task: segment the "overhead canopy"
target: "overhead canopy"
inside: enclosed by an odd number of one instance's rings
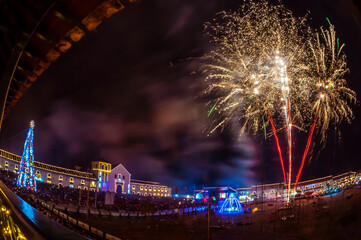
[[[24,49],[14,72],[5,104],[5,117],[11,109],[30,86],[44,71],[76,42],[77,42],[88,32],[93,30],[106,18],[110,17],[124,8],[127,3],[133,2],[136,0],[60,0],[56,1],[42,0],[0,0],[0,79],[4,79],[4,77],[7,73],[6,69],[11,67],[10,59],[16,47]]]

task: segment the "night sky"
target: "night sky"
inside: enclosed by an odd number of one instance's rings
[[[247,136],[240,141],[236,140],[234,131],[228,127],[224,132],[217,132],[208,137],[204,130],[212,121],[206,116],[209,109],[197,95],[205,88],[203,77],[198,73],[199,65],[197,59],[212,48],[203,30],[204,22],[210,21],[218,11],[237,9],[241,1],[203,0],[144,0],[127,6],[124,10],[102,23],[94,32],[90,32],[59,59],[38,79],[19,101],[3,124],[0,142],[0,147],[21,155],[29,120],[36,120],[34,143],[35,160],[69,168],[80,165],[84,171],[89,168],[91,161],[103,159],[115,165],[122,163],[132,174],[132,178],[157,181],[173,186],[229,185],[236,187],[245,187],[257,183],[282,181],[283,177],[273,140],[262,141],[262,137]],[[334,24],[341,41],[345,43],[350,71],[347,77],[350,86],[360,96],[361,60],[361,25],[352,9],[341,0],[289,0],[284,2],[296,15],[301,16],[310,11],[310,24],[315,28],[328,25],[326,17]],[[316,143],[311,161],[306,164],[302,178],[306,179],[361,169],[359,140],[361,121],[360,107],[358,103],[353,106],[355,117],[351,125],[341,124],[341,139],[332,127],[325,148]],[[295,146],[304,146],[305,136],[301,134],[295,141]],[[293,160],[298,166],[301,156],[298,152]]]

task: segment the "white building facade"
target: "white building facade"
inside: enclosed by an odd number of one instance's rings
[[[35,161],[34,162],[34,166],[35,178],[37,182],[42,182],[56,185],[60,187],[80,188],[83,190],[87,190],[88,188],[93,191],[97,190],[96,189],[96,185],[97,179],[93,178],[91,173],[83,172],[51,165]],[[5,170],[14,172],[18,174],[21,158],[22,157],[3,150],[0,150],[0,168]]]
[[[158,182],[145,181],[141,180],[135,180],[135,179],[130,181],[130,191],[129,193],[138,195],[143,196],[164,197],[171,197],[171,188],[164,185],[162,185]]]
[[[92,162],[92,173],[74,170],[34,161],[35,180],[38,182],[42,182],[56,185],[60,187],[80,188],[80,189],[85,190],[109,192],[114,192],[118,194],[133,194],[145,196],[164,197],[171,197],[171,188],[157,182],[153,182],[138,180],[132,180],[130,172],[121,164],[118,164],[115,168],[111,169],[111,164],[106,162],[98,161]],[[2,150],[0,150],[0,169],[4,169],[18,174],[21,158],[21,156]]]
[[[131,175],[127,170],[121,163],[111,170],[111,171],[108,178],[108,191],[117,193],[118,194],[125,194],[130,193],[130,189]]]

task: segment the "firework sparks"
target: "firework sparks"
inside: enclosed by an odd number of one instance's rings
[[[336,40],[336,33],[328,18],[327,20],[330,24],[329,30],[324,30],[321,27],[321,40],[317,32],[314,42],[311,39],[309,44],[311,53],[312,69],[311,69],[314,82],[309,82],[311,94],[310,104],[309,108],[312,116],[311,124],[308,138],[305,149],[295,182],[296,187],[308,153],[315,128],[318,122],[319,131],[321,136],[321,141],[326,141],[327,131],[331,123],[338,125],[343,120],[350,122],[353,115],[352,110],[348,104],[349,102],[356,103],[356,93],[347,87],[347,82],[343,76],[350,70],[347,69],[346,56],[343,51],[344,45],[339,46],[339,39]]]
[[[312,30],[307,24],[306,17],[298,18],[282,5],[270,5],[266,0],[258,2],[245,1],[238,12],[220,12],[212,23],[205,24],[207,31],[215,46],[214,50],[206,56],[202,69],[205,73],[208,86],[204,93],[214,98],[210,103],[212,107],[208,116],[213,112],[218,113],[210,133],[218,129],[222,130],[229,124],[240,124],[239,137],[245,132],[256,134],[266,131],[267,126],[272,125],[273,134],[276,138],[280,150],[277,135],[276,125],[285,131],[288,143],[288,150],[289,168],[285,182],[289,184],[290,191],[292,164],[292,129],[310,129],[306,148],[297,177],[297,182],[310,146],[309,147],[315,127],[322,137],[322,141],[326,139],[327,129],[331,123],[338,124],[343,120],[351,121],[352,111],[348,104],[356,101],[355,93],[348,88],[344,75],[348,72],[345,55],[343,51],[344,45],[340,45],[335,32],[334,27],[328,19],[330,25],[329,30],[325,31],[321,28],[321,33]],[[286,176],[281,153],[280,158],[284,176]]]
[[[306,25],[305,18],[295,18],[292,13],[281,5],[271,6],[265,1],[258,3],[245,3],[240,12],[223,12],[219,14],[219,21],[214,24],[207,24],[210,35],[217,48],[205,57],[206,61],[203,67],[209,87],[206,91],[207,94],[215,94],[215,101],[212,102],[213,110],[222,114],[216,121],[215,127],[211,129],[211,133],[218,128],[223,128],[233,120],[241,120],[242,126],[240,135],[245,131],[256,133],[263,128],[263,119],[269,119],[267,109],[274,116],[283,116],[286,126],[297,123],[303,125],[304,110],[302,102],[306,102],[308,97],[302,83],[310,81],[309,71],[310,65],[304,53],[307,47],[307,37],[312,33]],[[265,121],[267,127],[270,121]]]
[[[328,30],[320,29],[321,34],[317,33],[314,38],[309,41],[309,46],[311,54],[310,59],[311,67],[310,71],[314,81],[308,82],[310,91],[310,104],[309,109],[316,122],[318,118],[319,131],[322,137],[323,142],[326,138],[327,130],[329,127],[330,123],[339,124],[344,120],[350,122],[353,115],[349,103],[356,103],[356,96],[355,92],[348,88],[346,79],[344,77],[349,70],[347,67],[346,56],[343,51],[344,45],[339,46],[339,40],[336,40],[336,33],[332,24]]]

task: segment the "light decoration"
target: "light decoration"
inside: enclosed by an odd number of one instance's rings
[[[199,200],[203,198],[203,195],[200,193],[196,193],[195,199]]]
[[[99,190],[102,186],[102,173],[103,172],[99,171],[98,176],[98,184]]]
[[[36,176],[35,175],[35,180],[38,181],[43,182],[44,181],[43,178]]]
[[[256,134],[264,131],[265,138],[274,136],[281,164],[285,186],[287,187],[287,202],[292,191],[291,183],[294,178],[292,173],[294,167],[292,154],[293,147],[292,131],[297,131],[309,132],[304,152],[296,176],[294,187],[296,187],[306,159],[309,154],[314,131],[318,131],[321,137],[321,142],[325,142],[328,128],[331,124],[338,125],[344,120],[350,122],[353,115],[349,103],[356,103],[356,93],[347,87],[347,81],[343,78],[348,71],[345,54],[334,29],[331,23],[328,30],[321,28],[319,32],[312,29],[307,25],[307,16],[299,18],[281,4],[271,5],[265,0],[255,1],[245,0],[238,12],[220,12],[214,22],[206,24],[206,30],[215,46],[214,50],[203,57],[202,69],[205,74],[208,88],[202,93],[211,97],[209,104],[211,108],[208,114],[208,118],[214,112],[219,114],[214,118],[214,123],[210,129],[209,135],[217,129],[223,130],[227,125],[236,126],[240,125],[238,133],[239,138],[246,132]],[[284,132],[287,140],[288,171],[286,171],[281,144],[278,136],[280,132]],[[268,134],[266,130],[270,124],[272,132]]]
[[[34,128],[35,124],[33,120],[30,123],[30,127],[28,131],[26,140],[24,146],[23,153],[21,159],[18,177],[17,180],[17,185],[27,189],[30,190],[36,191],[36,184],[34,170],[34,157],[33,144]]]
[[[11,239],[26,240],[25,236],[23,234],[20,229],[16,224],[11,216],[10,211],[9,209],[5,208],[1,200],[0,201],[0,207],[1,205],[0,212],[0,229],[2,229],[1,239]]]
[[[219,213],[230,213],[237,214],[242,213],[244,212],[240,202],[237,198],[233,197],[228,197],[230,198],[226,198],[219,211]]]
[[[89,173],[75,170],[71,169],[68,169],[52,165],[43,163],[36,161],[34,161],[34,166],[35,168],[53,172],[64,173],[62,174],[72,175],[77,177],[88,178],[92,178],[92,173]],[[21,163],[21,156],[5,151],[0,149],[0,156],[6,159],[7,159]],[[8,165],[9,164],[5,165],[8,166]]]
[[[219,193],[219,198],[224,199],[226,198],[226,193]]]

